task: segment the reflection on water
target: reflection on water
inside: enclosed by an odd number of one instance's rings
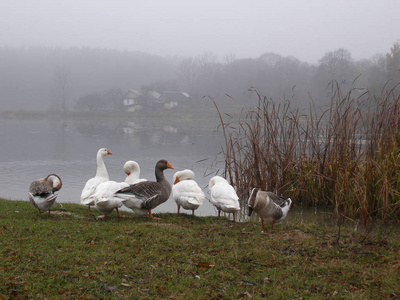
[[[286,218],[288,223],[299,224],[313,224],[323,228],[328,228],[333,226],[336,224],[337,220],[336,216],[332,212],[332,211],[327,209],[307,208],[292,206],[291,210],[289,211],[290,217]]]

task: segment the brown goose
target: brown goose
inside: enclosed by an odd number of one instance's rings
[[[115,193],[115,196],[121,198],[122,203],[127,207],[132,209],[137,214],[142,216],[148,214],[152,218],[151,210],[163,203],[167,201],[171,193],[171,186],[165,177],[163,171],[169,168],[174,169],[166,160],[159,160],[155,167],[155,173],[156,181],[145,181],[134,184],[120,190]]]
[[[251,193],[248,201],[248,205],[249,211],[248,215],[251,216],[252,212],[255,211],[261,219],[262,223],[262,230],[265,231],[264,224],[263,225],[264,220],[271,223],[271,230],[272,232],[274,223],[278,223],[285,219],[287,215],[291,205],[292,201],[290,198],[286,199],[282,198],[271,192],[262,191],[257,188],[254,188]]]
[[[32,204],[39,210],[39,214],[42,211],[46,211],[50,212],[51,207],[55,204],[58,194],[53,193],[60,190],[62,186],[62,182],[59,176],[55,174],[51,174],[46,177],[36,180],[31,183],[29,189],[29,199]]]

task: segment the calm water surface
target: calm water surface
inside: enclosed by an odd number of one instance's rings
[[[138,162],[141,168],[141,177],[150,180],[155,180],[154,169],[156,162],[165,157],[176,169],[163,171],[166,177],[171,183],[174,172],[187,168],[193,170],[196,175],[195,179],[209,199],[208,186],[209,179],[216,174],[221,174],[222,163],[215,164],[216,159],[222,161],[220,155],[223,143],[223,135],[214,130],[197,128],[178,128],[168,125],[162,127],[146,126],[140,126],[134,123],[110,122],[106,123],[96,122],[66,122],[45,120],[41,121],[13,121],[0,119],[0,140],[2,141],[0,167],[0,197],[15,200],[27,200],[28,189],[31,182],[52,173],[58,174],[63,181],[63,186],[59,193],[58,202],[80,203],[80,194],[87,180],[96,174],[96,155],[99,148],[106,147],[114,154],[105,158],[105,163],[110,176],[110,180],[119,181],[124,181],[126,176],[122,169],[123,164],[128,160],[134,160]],[[329,226],[333,222],[331,213],[323,213],[294,207],[289,216],[284,222],[304,223],[317,220],[323,226]],[[216,215],[217,211],[206,198],[204,204],[194,213],[198,216]],[[153,212],[177,212],[176,203],[171,199],[156,208]],[[245,213],[236,216],[239,221],[247,220]],[[192,212],[181,209],[185,213],[189,214]]]
[[[196,128],[176,128],[170,125],[166,125],[162,127],[140,126],[134,123],[121,123],[117,122],[101,123],[48,121],[20,121],[0,120],[0,138],[2,142],[0,168],[0,197],[16,200],[27,200],[28,187],[32,181],[52,173],[58,174],[63,179],[63,186],[59,193],[58,202],[65,202],[80,203],[80,194],[87,180],[95,175],[96,169],[96,154],[99,148],[106,147],[114,154],[105,158],[105,163],[110,176],[110,180],[124,181],[126,175],[121,168],[127,160],[134,160],[138,162],[141,168],[141,177],[150,180],[155,180],[154,169],[156,162],[160,159],[165,158],[174,166],[175,170],[167,170],[163,173],[171,183],[175,171],[187,168],[192,169],[196,175],[195,179],[208,197],[208,180],[218,172],[218,165],[211,167],[216,158],[221,151],[222,136],[213,130],[207,130]],[[203,216],[217,214],[214,208],[207,199],[202,206],[196,211],[196,215]],[[176,212],[176,203],[170,198],[167,202],[156,208],[153,212]]]

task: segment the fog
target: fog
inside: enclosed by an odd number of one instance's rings
[[[29,1],[19,0],[9,1],[1,0],[0,5],[0,45],[18,47],[40,46],[69,48],[74,47],[84,47],[139,51],[163,56],[167,55],[194,56],[210,51],[221,59],[233,53],[237,58],[256,58],[266,52],[278,53],[284,56],[293,56],[303,61],[314,63],[327,52],[339,48],[349,49],[355,59],[368,58],[377,53],[385,53],[399,37],[400,20],[398,16],[399,4],[397,0],[367,0],[337,1],[315,0],[304,1],[292,0],[253,0],[249,1],[227,0],[214,1],[206,0],[185,1],[181,0],[160,1],[156,0],[140,1],[123,0],[109,1],[86,0],[82,1],[45,0]]]
[[[0,110],[24,109],[29,110],[43,110],[59,108],[64,100],[67,109],[89,109],[91,99],[97,99],[96,108],[118,110],[118,103],[129,89],[151,89],[161,93],[165,91],[186,91],[198,103],[205,95],[220,100],[230,94],[242,104],[249,104],[247,89],[254,87],[262,94],[275,99],[290,98],[295,105],[307,104],[311,98],[318,103],[327,103],[327,84],[332,80],[347,84],[347,90],[355,86],[351,84],[358,77],[356,87],[368,88],[377,95],[388,80],[400,81],[397,64],[388,65],[387,55],[399,40],[400,19],[397,15],[400,6],[397,1],[299,1],[295,0],[273,1],[121,1],[53,1],[49,0],[29,1],[16,0],[12,1],[0,1]]]

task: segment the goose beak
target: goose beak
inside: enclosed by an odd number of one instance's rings
[[[253,209],[251,206],[248,206],[248,216],[251,216]]]
[[[107,150],[107,155],[112,155],[112,153],[111,152]]]
[[[172,165],[168,162],[167,163],[167,168],[174,169]]]
[[[179,178],[177,177],[174,182],[173,184],[175,184],[179,182],[180,182]]]

